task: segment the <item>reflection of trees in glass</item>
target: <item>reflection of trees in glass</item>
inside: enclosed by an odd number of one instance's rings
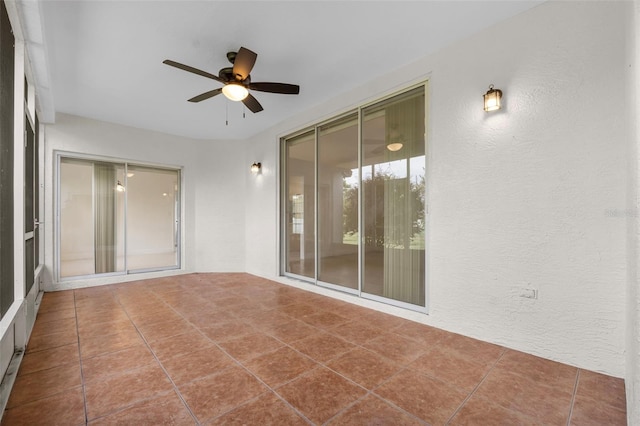
[[[420,249],[424,248],[425,210],[425,178],[423,173],[407,184],[407,178],[396,178],[392,172],[385,172],[363,178],[362,184],[364,195],[363,199],[364,203],[363,210],[367,212],[365,216],[364,230],[365,236],[364,243],[369,246],[378,247],[392,247],[403,248],[407,243],[413,248]],[[351,185],[345,181],[343,185],[343,231],[347,240],[358,232],[358,189],[356,185]],[[410,220],[411,226],[395,226],[392,232],[385,233],[385,203],[394,205],[393,212],[393,216],[386,219],[387,224],[400,224]]]

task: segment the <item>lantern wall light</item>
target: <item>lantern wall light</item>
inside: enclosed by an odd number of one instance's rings
[[[484,101],[484,111],[488,112],[493,111],[500,110],[501,106],[502,91],[498,89],[494,89],[494,85],[491,84],[488,91],[483,95]]]

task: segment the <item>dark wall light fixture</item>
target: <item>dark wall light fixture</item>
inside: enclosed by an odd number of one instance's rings
[[[499,110],[501,106],[502,91],[498,89],[494,89],[493,83],[491,84],[488,91],[483,95],[484,101],[484,110],[487,112]]]
[[[123,192],[125,191],[125,187],[121,184],[120,180],[118,180],[116,186],[116,190],[119,192]]]
[[[259,162],[255,162],[251,165],[250,169],[252,173],[256,174],[260,172],[261,168],[261,163]]]

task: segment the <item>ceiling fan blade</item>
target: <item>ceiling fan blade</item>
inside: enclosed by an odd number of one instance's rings
[[[188,100],[190,102],[194,102],[194,103],[203,101],[204,100],[208,99],[222,93],[222,90],[223,89],[219,88],[214,90],[203,93]]]
[[[241,47],[237,53],[234,62],[233,71],[234,75],[239,75],[242,80],[246,79],[249,75],[256,61],[257,55],[256,53],[248,49]]]
[[[186,65],[167,59],[163,61],[163,63],[189,72],[213,79],[222,83],[226,83],[217,76],[190,66]]]
[[[253,90],[282,94],[299,94],[300,87],[297,85],[283,83],[263,82],[257,82],[255,83],[250,83],[249,88]]]
[[[248,94],[248,96],[242,101],[245,106],[254,113],[255,113],[259,112],[263,110],[263,108],[259,102],[258,103],[257,99],[250,94]]]

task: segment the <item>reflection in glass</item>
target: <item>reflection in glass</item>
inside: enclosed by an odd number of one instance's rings
[[[179,171],[136,166],[114,163],[68,158],[60,158],[59,223],[60,241],[59,252],[60,278],[123,272],[131,270],[166,269],[179,266],[178,252],[179,192]]]
[[[136,270],[161,269],[178,266],[178,231],[177,227],[179,172],[175,170],[159,169],[140,166],[129,166],[127,170],[126,191],[127,201],[126,220],[127,228],[127,270]]]
[[[122,218],[118,213],[124,204],[124,200],[119,194],[116,188],[118,179],[124,179],[124,165],[120,164],[94,162],[82,160],[63,158],[60,163],[60,277],[89,275],[124,271],[123,265],[116,260],[124,255]]]
[[[425,215],[425,148],[424,139],[425,129],[424,88],[419,88],[363,109],[362,131],[363,139],[362,164],[364,269],[363,274],[363,292],[421,306],[425,306]]]
[[[312,278],[315,278],[315,159],[315,140],[314,133],[310,132],[287,140],[285,147],[285,157],[286,171],[284,192],[287,198],[285,209],[286,220],[285,263],[285,272]]]
[[[358,187],[357,172],[354,179],[353,168],[357,171],[358,159],[358,122],[356,113],[319,127],[318,132],[318,237],[319,241],[318,266],[318,280],[358,290]]]

